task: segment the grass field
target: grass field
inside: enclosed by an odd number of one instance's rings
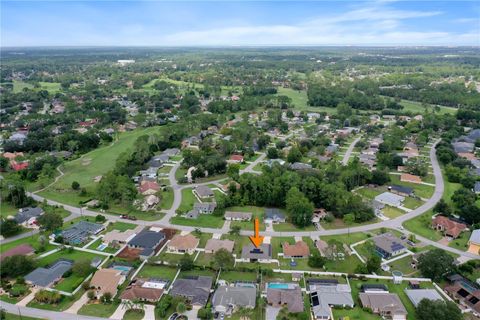
[[[224,221],[222,217],[215,216],[211,214],[202,214],[196,219],[190,219],[180,216],[175,216],[170,219],[170,222],[173,224],[189,226],[195,227],[218,228],[223,227]]]
[[[425,113],[425,109],[420,102],[405,100],[401,100],[400,104],[404,107],[402,111],[408,111],[414,113]],[[450,107],[442,106],[440,106],[440,109],[439,114],[454,114],[456,113],[458,109]],[[431,112],[432,108],[430,105],[429,109]]]
[[[68,252],[68,250],[63,250],[47,256],[37,261],[39,267],[44,267],[51,264],[59,259],[67,259],[75,261],[83,260],[87,260],[91,261],[94,257],[99,257],[103,259],[105,258],[105,256],[77,250],[73,250],[72,252]]]
[[[88,316],[90,316],[108,318],[113,314],[119,305],[119,303],[104,304],[100,303],[90,303],[84,305],[79,309],[78,314]]]
[[[228,271],[226,272],[221,272],[219,279],[221,279],[229,282],[242,281],[250,281],[255,282],[257,279],[257,273],[251,272],[242,272],[232,271]]]
[[[20,316],[15,314],[7,313],[6,312],[5,316],[6,317],[1,320],[38,320],[42,318],[37,318],[25,316],[24,315]]]
[[[430,198],[433,194],[434,190],[434,186],[404,182],[399,181],[401,180],[399,175],[390,175],[392,185],[393,184],[394,184],[413,188],[416,195],[422,198]]]
[[[336,114],[337,112],[336,108],[316,107],[308,106],[308,100],[307,93],[304,89],[300,91],[288,88],[277,87],[277,95],[282,95],[287,96],[291,99],[294,105],[294,109],[300,111],[324,112],[326,112],[329,114]]]
[[[468,242],[471,235],[471,233],[470,231],[466,231],[462,233],[461,233],[459,237],[457,239],[453,240],[448,244],[449,246],[460,250],[465,251],[468,249]]]
[[[108,225],[106,232],[114,230],[123,231],[135,229],[137,226],[137,225],[129,223],[123,222],[117,222],[111,223]]]
[[[138,277],[155,278],[159,278],[168,280],[171,282],[174,278],[177,272],[177,268],[168,266],[156,265],[145,264],[143,268],[139,271]]]
[[[398,217],[404,214],[405,212],[397,208],[386,205],[384,209],[382,211],[384,216],[385,216],[391,219]]]
[[[193,209],[194,202],[198,202],[198,201],[193,193],[193,189],[191,188],[186,188],[182,190],[182,200],[180,205],[178,209],[179,210],[183,212],[188,212],[188,211]]]
[[[31,236],[13,241],[8,243],[3,243],[0,247],[0,253],[7,251],[19,245],[23,244],[27,244],[31,245],[34,249],[38,249],[39,247],[39,234],[36,234]],[[46,250],[45,252],[52,250],[56,248],[57,247],[48,243],[46,245]],[[48,235],[45,235],[47,238],[48,239]]]

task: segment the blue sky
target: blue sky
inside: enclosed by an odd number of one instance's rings
[[[143,1],[14,1],[0,0],[1,12],[1,46],[146,46],[206,46],[267,45],[480,45],[480,2],[476,1],[323,1],[292,2],[284,1],[195,1],[191,2]]]

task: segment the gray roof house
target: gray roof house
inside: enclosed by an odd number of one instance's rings
[[[230,211],[226,211],[224,216],[225,220],[236,221],[247,221],[251,220],[252,216],[252,213],[248,212],[240,212]]]
[[[256,305],[256,288],[253,286],[237,286],[233,287],[227,286],[219,286],[215,292],[212,301],[212,305],[214,309],[214,312],[224,313],[228,315],[233,313],[237,307],[243,307],[253,309]]]
[[[406,247],[400,242],[402,241],[390,233],[385,233],[380,235],[373,238],[376,250],[383,258],[387,259],[391,257],[396,256],[406,251]]]
[[[474,191],[476,194],[480,193],[480,182],[478,181],[476,182],[475,183],[474,187]]]
[[[132,239],[128,242],[128,246],[131,248],[144,249],[140,253],[140,258],[145,259],[151,256],[159,250],[166,239],[166,237],[164,233],[160,231],[156,232],[151,230],[143,230],[139,233]]]
[[[264,221],[268,223],[276,223],[285,222],[286,220],[285,216],[279,209],[275,208],[266,208],[265,211]]]
[[[207,186],[203,185],[200,185],[195,188],[195,190],[196,194],[201,198],[207,198],[215,196],[211,188]]]
[[[166,149],[161,153],[170,157],[175,156],[180,153],[180,149],[176,148],[169,148],[167,149]]]
[[[263,244],[258,247],[259,248],[256,247],[252,244],[247,245],[242,248],[242,253],[241,255],[242,259],[247,260],[251,262],[255,262],[257,261],[261,262],[264,261],[268,261],[273,258],[272,257],[272,248],[271,244],[269,244],[263,243]]]
[[[348,284],[328,283],[312,283],[309,287],[312,305],[312,311],[315,319],[331,319],[332,317],[331,306],[349,307],[354,307],[354,302],[351,293],[351,289]]]
[[[204,203],[195,203],[194,206],[194,210],[198,210],[199,212],[200,213],[205,214],[209,214],[213,213],[216,208],[217,204],[214,202],[206,202]]]
[[[300,162],[296,162],[290,165],[290,169],[295,170],[307,170],[312,169],[312,165]]]
[[[439,300],[443,301],[443,299],[438,292],[434,289],[406,289],[405,292],[408,297],[414,306],[417,307],[421,300],[424,299],[433,300],[431,301]]]
[[[278,283],[273,283],[273,286],[270,282],[267,286],[267,302],[271,305],[277,307],[282,307],[286,305],[289,312],[293,313],[304,312],[304,303],[301,288],[296,284],[281,284],[282,288],[278,287]]]
[[[44,214],[44,210],[42,208],[38,207],[27,207],[19,210],[17,214],[14,219],[18,224],[21,224],[25,222],[28,222],[30,219],[39,217],[40,215]]]
[[[362,306],[365,307],[370,308],[374,314],[378,314],[383,317],[397,320],[401,320],[406,319],[407,311],[397,294],[394,294],[386,292],[360,292],[359,296]]]
[[[174,282],[170,293],[173,297],[178,296],[186,298],[193,305],[198,305],[203,306],[207,303],[210,292],[210,289],[212,285],[212,278],[207,276],[195,276],[187,278],[178,279]]]
[[[64,259],[59,259],[54,263],[46,268],[41,267],[36,269],[24,277],[26,282],[36,286],[43,287],[48,287],[58,280],[62,277],[64,273],[71,269],[73,265],[73,261]]]
[[[405,199],[405,197],[389,192],[385,192],[381,194],[376,196],[375,199],[377,201],[385,204],[388,205],[396,207],[402,206],[402,204]]]
[[[90,222],[86,221],[80,221],[62,232],[62,236],[65,242],[71,244],[79,244],[83,242],[91,235],[95,235],[105,229],[105,225]]]
[[[470,142],[466,142],[458,141],[452,144],[455,152],[458,153],[469,153],[473,151],[474,147],[474,143]]]

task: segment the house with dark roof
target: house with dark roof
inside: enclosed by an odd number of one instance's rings
[[[140,253],[140,258],[143,260],[147,259],[157,253],[166,241],[166,236],[163,232],[146,229],[135,235],[135,237],[128,242],[128,247],[142,250]]]
[[[286,221],[286,219],[285,214],[280,211],[280,209],[276,208],[267,208],[265,209],[264,222],[267,223],[282,223]]]
[[[272,306],[280,308],[286,306],[286,307],[290,313],[296,313],[304,311],[304,303],[301,288],[297,285],[299,284],[291,283],[282,284],[278,283],[267,283],[267,303]]]
[[[0,255],[0,261],[8,257],[16,255],[28,256],[34,254],[35,251],[30,245],[26,244],[22,244],[15,247],[4,252]]]
[[[410,187],[397,185],[392,185],[388,188],[391,193],[399,195],[405,197],[413,196],[414,194],[414,189]]]
[[[263,243],[258,248],[256,247],[252,244],[247,245],[242,248],[242,251],[241,258],[246,261],[251,262],[269,263],[272,258],[272,248],[271,244]]]
[[[480,289],[478,285],[470,281],[457,274],[449,277],[448,279],[451,283],[443,289],[451,296],[451,297],[460,302],[460,304],[472,309],[477,315],[480,314]]]
[[[214,196],[214,192],[213,191],[210,187],[204,185],[200,185],[196,187],[194,191],[200,199],[210,198]]]
[[[212,285],[212,278],[207,276],[194,276],[178,279],[174,282],[170,294],[174,297],[182,297],[187,299],[192,305],[201,306],[205,306],[208,300],[210,294],[210,290]]]
[[[306,163],[296,162],[294,164],[293,162],[290,166],[289,165],[290,169],[298,171],[305,170],[307,170],[312,169],[312,165]]]
[[[61,279],[63,275],[72,268],[73,264],[73,260],[60,259],[55,262],[46,268],[40,267],[25,276],[25,281],[29,284],[40,287],[49,287],[53,284]]]
[[[225,314],[230,315],[240,308],[254,309],[256,305],[256,286],[219,286],[215,292],[212,299],[212,303],[213,311]]]
[[[44,214],[44,210],[42,208],[38,207],[27,207],[25,208],[21,208],[17,214],[14,218],[14,220],[19,224],[23,224],[21,225],[27,226],[35,224],[38,217]]]
[[[82,243],[86,240],[91,236],[99,233],[105,229],[105,225],[90,222],[86,221],[80,221],[69,228],[63,231],[61,235],[62,235],[64,242],[70,244],[74,245]]]
[[[373,240],[377,253],[381,255],[384,259],[388,259],[395,256],[399,255],[405,252],[408,249],[400,242],[402,241],[390,233],[385,233],[380,235],[373,238]]]

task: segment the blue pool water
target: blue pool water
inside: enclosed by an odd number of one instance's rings
[[[131,269],[131,267],[125,266],[124,266],[117,265],[113,267],[113,269],[128,273]]]
[[[103,244],[100,244],[97,248],[97,250],[102,251],[107,247],[107,244],[101,243]]]
[[[269,283],[268,286],[269,288],[276,289],[287,289],[289,288],[289,284],[283,283]]]

